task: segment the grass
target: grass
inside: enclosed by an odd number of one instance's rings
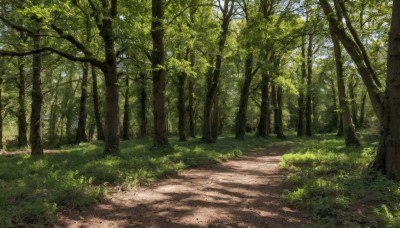
[[[218,162],[241,155],[252,148],[268,146],[277,141],[276,139],[267,140],[249,136],[246,141],[236,140],[231,137],[220,138],[216,144],[199,144],[197,139],[186,142],[179,142],[175,139],[171,139],[171,145],[169,149],[151,150],[152,143],[148,140],[138,140],[121,143],[121,154],[117,156],[106,156],[102,153],[103,149],[103,143],[88,143],[62,148],[63,152],[56,154],[51,154],[40,157],[31,157],[27,155],[22,155],[6,157],[0,157],[0,227],[17,227],[31,226],[36,227],[45,226],[54,222],[56,213],[66,208],[73,208],[80,209],[97,202],[107,194],[107,190],[113,190],[109,186],[119,186],[127,189],[132,185],[146,185],[158,179],[174,175],[187,168],[196,167]]]
[[[363,146],[358,148],[345,148],[343,139],[332,135],[321,135],[314,138],[305,138],[295,139],[295,143],[290,152],[283,157],[281,165],[287,172],[287,179],[290,184],[284,195],[284,199],[292,205],[302,210],[307,211],[309,216],[315,221],[314,227],[400,227],[400,183],[386,179],[382,175],[370,172],[367,168],[368,164],[373,160],[376,150],[378,138],[373,136],[364,135],[362,138]]]

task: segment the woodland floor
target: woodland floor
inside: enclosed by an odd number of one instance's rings
[[[286,203],[281,200],[282,193],[286,186],[283,173],[279,167],[280,158],[289,148],[289,144],[281,144],[262,149],[252,150],[243,157],[219,164],[186,171],[176,177],[162,180],[148,187],[139,187],[126,191],[121,190],[111,195],[101,203],[81,211],[66,211],[58,215],[56,227],[300,227],[311,223],[309,219],[305,218],[304,214],[288,207]]]

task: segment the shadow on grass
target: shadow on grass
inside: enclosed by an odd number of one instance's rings
[[[346,148],[342,139],[331,135],[325,135],[310,139],[296,139],[297,142],[290,152],[284,156],[281,166],[288,171],[287,178],[292,185],[286,192],[284,198],[293,205],[299,208],[306,209],[315,220],[317,225],[347,227],[370,227],[395,226],[400,225],[400,212],[399,208],[400,200],[400,183],[389,180],[379,174],[370,172],[367,168],[368,164],[372,161],[375,155],[378,140],[377,136],[363,135],[363,146]]]

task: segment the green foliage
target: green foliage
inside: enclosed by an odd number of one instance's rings
[[[107,186],[120,185],[124,186],[137,185],[146,185],[158,179],[174,175],[186,168],[202,166],[242,155],[251,148],[258,147],[265,147],[274,142],[274,140],[265,141],[265,139],[249,136],[246,141],[239,141],[229,137],[222,138],[215,144],[198,144],[197,139],[186,142],[178,142],[173,138],[171,148],[151,150],[152,142],[149,140],[145,140],[126,142],[122,142],[121,156],[104,156],[101,143],[92,144],[86,143],[75,146],[64,147],[61,153],[47,155],[39,158],[26,155],[7,157],[0,157],[0,227],[36,225],[44,225],[51,224],[54,220],[56,212],[63,208],[83,208],[97,201],[106,195]]]
[[[285,191],[284,199],[295,207],[306,210],[315,222],[315,226],[340,227],[378,227],[385,226],[398,227],[400,215],[399,207],[400,203],[400,184],[387,179],[381,175],[369,172],[366,168],[373,158],[376,150],[377,138],[369,135],[363,135],[364,146],[360,148],[347,148],[343,146],[343,140],[334,136],[318,136],[314,139],[299,138],[289,154],[284,155],[281,165],[287,172],[287,178],[291,187]]]

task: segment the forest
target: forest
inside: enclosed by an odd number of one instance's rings
[[[302,227],[400,227],[400,15],[400,0],[100,0],[0,0],[0,227]]]

